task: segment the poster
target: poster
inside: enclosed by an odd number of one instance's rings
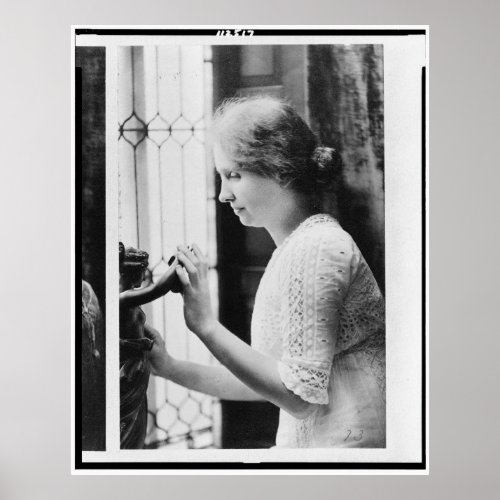
[[[119,469],[156,470],[288,470],[294,475],[298,470],[387,469],[426,470],[426,246],[426,122],[427,44],[425,27],[294,28],[282,27],[241,28],[74,28],[75,79],[75,208],[82,202],[82,213],[75,209],[77,259],[82,248],[82,275],[75,275],[75,305],[79,302],[80,279],[89,281],[101,307],[101,335],[80,338],[80,319],[75,317],[74,354],[75,392],[74,471]],[[385,295],[386,345],[386,445],[382,448],[274,448],[277,412],[268,405],[239,405],[200,395],[157,377],[149,378],[145,449],[127,450],[120,448],[119,315],[119,264],[118,241],[147,251],[154,281],[165,271],[177,244],[198,241],[209,257],[213,305],[223,323],[234,328],[249,342],[249,323],[256,289],[274,246],[260,231],[238,229],[233,214],[226,213],[217,200],[218,187],[209,141],[213,109],[225,98],[263,94],[287,98],[322,141],[334,145],[342,154],[346,190],[342,204],[330,207],[359,246]],[[168,294],[143,308],[149,321],[162,332],[172,355],[208,365],[217,363],[199,340],[185,329],[180,295]],[[79,380],[84,338],[104,342],[98,347],[90,342],[94,360],[101,368],[101,409],[98,427],[100,443],[91,450],[81,450],[82,409],[85,405]],[[361,435],[351,431],[345,439]]]

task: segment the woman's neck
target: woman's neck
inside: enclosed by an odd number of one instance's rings
[[[300,224],[313,215],[319,213],[318,211],[303,203],[295,203],[290,206],[284,205],[283,208],[272,223],[266,228],[276,245],[277,246],[281,245],[284,241]]]

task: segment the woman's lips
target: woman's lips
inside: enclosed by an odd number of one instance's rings
[[[239,214],[243,209],[244,211],[244,208],[233,208],[233,212],[234,210],[235,214]]]

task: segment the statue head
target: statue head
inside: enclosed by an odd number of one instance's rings
[[[131,247],[125,247],[122,242],[119,242],[119,261],[120,283],[120,291],[122,291],[138,287],[144,279],[144,274],[148,266],[148,262],[149,256],[147,252]]]

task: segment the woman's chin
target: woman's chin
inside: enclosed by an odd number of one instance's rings
[[[258,224],[255,220],[250,218],[251,217],[240,217],[240,223],[245,226],[248,227],[253,227],[257,228],[264,227],[262,224]]]
[[[238,217],[241,224],[245,226],[253,226],[251,219],[243,214],[237,214]]]

